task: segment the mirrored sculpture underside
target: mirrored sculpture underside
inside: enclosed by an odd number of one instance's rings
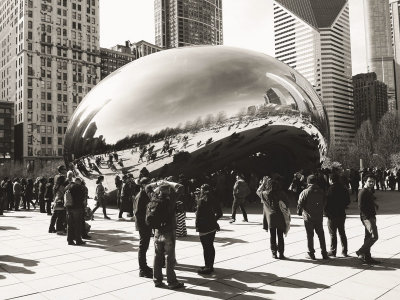
[[[328,123],[325,110],[320,99],[306,79],[286,65],[267,55],[242,49],[220,46],[206,46],[167,50],[141,58],[117,70],[102,81],[86,96],[73,115],[68,126],[65,142],[65,161],[74,164],[86,177],[93,178],[100,173],[107,175],[130,172],[136,177],[144,166],[155,176],[177,175],[182,173],[191,178],[199,174],[212,172],[247,159],[265,159],[279,172],[279,167],[293,170],[314,168],[325,157],[329,135]],[[112,163],[108,162],[110,152],[116,153]],[[96,156],[99,164],[95,165]]]

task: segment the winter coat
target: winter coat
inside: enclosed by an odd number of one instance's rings
[[[345,217],[345,211],[346,207],[350,204],[350,198],[348,190],[344,187],[342,183],[337,182],[331,185],[328,190],[327,195],[327,202],[325,210],[325,215],[329,218]]]
[[[133,184],[131,181],[126,181],[128,182],[123,183],[121,191],[120,204],[120,210],[124,212],[129,212],[131,211],[133,206],[132,199],[134,193]]]
[[[246,197],[250,194],[250,190],[247,184],[243,179],[240,179],[236,181],[233,188],[233,194],[234,200],[235,200],[240,204],[244,203],[246,199]]]
[[[286,231],[286,224],[284,216],[279,205],[279,201],[283,201],[287,207],[288,205],[288,201],[287,196],[277,185],[273,180],[271,183],[271,189],[266,189],[263,184],[258,188],[256,193],[260,198],[263,205],[263,229],[267,230],[270,228],[276,228],[282,231]]]
[[[150,201],[150,199],[146,192],[142,188],[139,193],[136,196],[134,200],[135,212],[135,218],[136,230],[139,231],[148,229],[149,230],[150,228],[146,223],[145,221],[147,205]]]
[[[323,218],[323,213],[326,203],[326,197],[322,189],[316,184],[309,184],[307,188],[301,192],[298,202],[298,212],[302,212],[303,219],[306,221],[322,222]]]
[[[20,183],[19,182],[15,182],[13,185],[13,193],[15,197],[20,196],[21,196],[22,191],[22,187]]]
[[[47,183],[46,185],[45,194],[44,196],[46,201],[51,201],[49,202],[53,201],[53,184],[51,183]]]
[[[199,196],[197,203],[196,219],[195,223],[196,231],[202,233],[206,233],[214,231],[219,230],[219,226],[217,221],[222,215],[222,211],[220,205],[211,192],[207,192],[203,191]]]

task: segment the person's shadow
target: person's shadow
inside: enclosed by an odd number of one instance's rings
[[[25,259],[9,255],[4,255],[0,256],[0,273],[5,273],[5,275],[0,274],[0,279],[5,279],[7,274],[12,273],[34,274],[35,272],[26,267],[30,267],[37,266],[39,262],[39,261],[35,260]],[[21,264],[25,267],[6,264],[6,262],[7,262],[17,264]]]
[[[271,273],[248,271],[243,272],[239,270],[219,268],[215,268],[215,273],[211,276],[206,274],[204,278],[196,278],[179,275],[179,279],[186,283],[194,286],[186,289],[182,289],[181,292],[194,295],[205,296],[220,299],[225,299],[233,297],[237,295],[239,290],[244,293],[256,289],[257,294],[261,293],[266,295],[264,296],[246,295],[247,294],[241,295],[241,299],[266,299],[268,294],[274,294],[274,292],[267,289],[267,285],[272,285],[287,288],[297,288],[320,289],[330,288],[329,286],[309,281],[280,277]],[[176,270],[197,273],[198,266],[184,264],[180,264],[175,267]],[[204,289],[197,289],[196,286],[206,286],[210,288],[208,290]]]

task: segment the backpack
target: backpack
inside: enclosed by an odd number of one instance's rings
[[[72,195],[69,188],[65,191],[64,198],[64,206],[67,207],[71,207],[73,204],[73,200]]]
[[[147,225],[154,229],[159,229],[163,228],[167,226],[169,221],[169,214],[168,214],[170,202],[170,195],[161,191],[153,192],[151,196],[150,202],[147,204],[146,211],[145,221]]]

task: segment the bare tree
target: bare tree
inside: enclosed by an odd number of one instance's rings
[[[379,156],[383,158],[386,167],[391,167],[391,155],[393,154],[400,153],[400,118],[396,113],[392,112],[387,112],[382,118],[378,125],[377,133],[378,132],[376,143],[376,152]]]

